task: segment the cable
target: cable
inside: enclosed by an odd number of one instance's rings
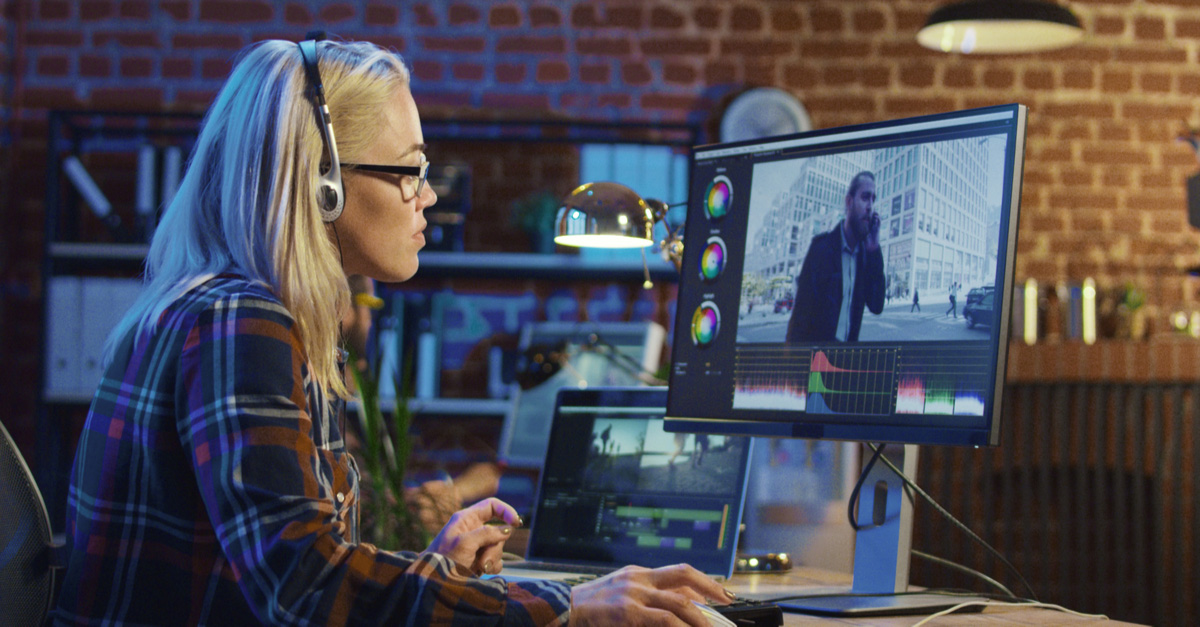
[[[1022,607],[1035,607],[1055,610],[1081,617],[1102,620],[1108,620],[1107,615],[1081,613],[1055,604],[1038,602],[1006,602],[990,600],[986,601],[968,601],[935,613],[914,624],[912,627],[921,627],[936,618],[941,617],[971,606]]]
[[[1012,591],[1001,583],[983,573],[956,562],[914,549],[912,549],[911,554],[926,560],[978,578],[995,587],[1002,591],[1008,597],[1016,598]]]
[[[995,557],[1016,576],[1026,590],[1028,590],[1032,599],[1037,602],[1037,597],[1032,587],[1016,568],[1005,557],[939,504],[927,493],[913,482],[885,456],[882,456],[884,462],[906,485],[911,486],[912,490],[919,495],[955,526],[965,533],[973,540],[979,544]],[[882,448],[877,449],[876,445],[868,443],[867,445],[878,455]]]
[[[850,496],[847,513],[851,527],[856,531],[871,529],[881,525],[875,524],[865,526],[857,524],[857,512],[860,492],[870,471],[878,459],[881,457],[883,448],[876,448],[872,446],[874,453],[862,470]]]

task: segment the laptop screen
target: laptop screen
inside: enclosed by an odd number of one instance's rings
[[[630,563],[650,567],[686,562],[708,574],[732,575],[746,483],[750,439],[745,437],[666,433],[661,425],[666,403],[666,387],[563,389],[559,392],[526,555],[530,560],[622,566]]]

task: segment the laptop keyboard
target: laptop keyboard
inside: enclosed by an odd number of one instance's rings
[[[528,561],[522,561],[516,563],[505,565],[515,568],[553,572],[576,573],[593,575],[598,576],[605,575],[615,571],[615,568],[603,566],[594,566]]]

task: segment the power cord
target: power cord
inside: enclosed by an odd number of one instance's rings
[[[885,456],[881,455],[882,448],[868,442],[867,446],[875,452],[872,459],[882,458],[884,462],[904,483],[908,487],[930,504],[937,511],[955,526],[962,531],[996,558],[1012,573],[1016,576],[1026,590],[1028,590],[1032,599],[1037,602],[1037,597],[1032,587],[1011,562],[938,503],[927,493],[913,482]]]

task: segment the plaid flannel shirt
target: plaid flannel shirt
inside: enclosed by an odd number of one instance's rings
[[[292,316],[266,287],[239,277],[224,275],[208,280],[180,297],[161,315],[157,329],[134,342],[134,332],[126,336],[95,394],[79,443],[68,495],[67,535],[72,548],[55,617],[56,625],[242,625],[259,623],[313,625],[374,624],[518,625],[566,623],[570,592],[562,583],[510,583],[476,578],[447,557],[434,553],[388,552],[358,541],[358,470],[345,448],[338,419],[343,404],[312,382]]]

